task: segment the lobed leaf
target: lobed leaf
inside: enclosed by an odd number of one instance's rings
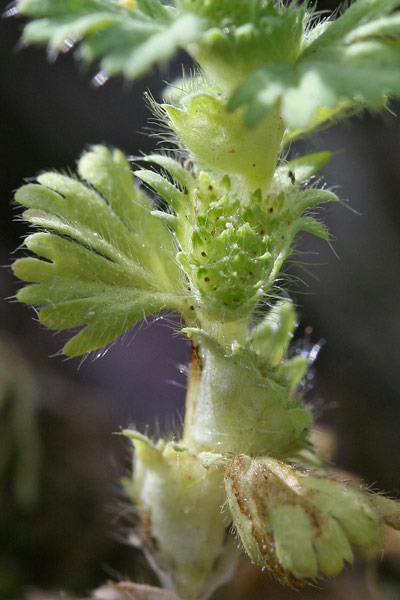
[[[184,196],[182,192],[178,190],[176,186],[171,183],[159,174],[152,170],[142,169],[135,172],[136,177],[137,177],[150,186],[160,195],[165,199],[174,211],[178,212],[180,207],[182,206]]]
[[[362,28],[367,24],[378,20],[386,15],[390,15],[390,19],[396,16],[392,14],[400,4],[400,0],[355,0],[345,12],[340,17],[335,20],[330,22],[328,27],[325,28],[322,34],[309,45],[305,54],[314,54],[316,50],[349,41],[348,36],[353,34],[357,29]]]
[[[88,62],[99,58],[102,69],[111,75],[122,74],[129,78],[135,78],[150,70],[155,63],[167,61],[182,47],[195,40],[200,30],[201,20],[193,14],[179,14],[157,0],[65,0],[17,0],[17,8],[20,14],[36,19],[25,26],[23,38],[26,43],[47,44],[51,52],[65,51],[80,43],[80,55]]]
[[[17,260],[12,267],[18,277],[32,284],[22,289],[17,296],[21,302],[40,306],[39,320],[49,328],[59,330],[85,326],[65,347],[64,352],[71,357],[100,348],[109,343],[145,317],[166,308],[183,309],[181,282],[181,272],[175,261],[176,248],[172,236],[164,225],[152,212],[152,205],[143,193],[134,186],[133,176],[123,153],[96,146],[79,160],[78,173],[87,183],[55,173],[44,173],[38,179],[39,184],[28,184],[17,191],[16,201],[27,209],[23,215],[28,221],[46,231],[30,235],[26,241],[26,247],[40,258],[28,257]]]
[[[234,91],[229,104],[231,111],[246,104],[245,122],[250,126],[254,125],[264,117],[278,101],[281,106],[281,114],[290,131],[301,130],[305,132],[353,109],[367,107],[374,109],[384,106],[388,97],[400,97],[399,67],[400,63],[400,27],[399,14],[393,12],[400,4],[400,0],[357,0],[335,21],[314,27],[318,34],[313,35],[313,30],[305,32],[303,48],[297,60],[292,64],[284,61],[270,62],[266,60],[264,65],[251,72]]]

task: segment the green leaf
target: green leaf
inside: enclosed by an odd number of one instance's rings
[[[184,168],[178,161],[166,155],[162,154],[152,154],[145,157],[146,162],[152,163],[156,164],[166,170],[173,178],[180,185],[184,188],[190,188],[193,184],[193,179],[189,171]]]
[[[249,104],[245,114],[245,123],[249,126],[255,126],[277,102],[283,95],[285,91],[295,84],[296,80],[294,66],[288,63],[282,62],[271,63],[252,72],[237,88],[234,92],[228,104],[228,109],[232,110],[236,109],[244,104]]]
[[[319,33],[313,36],[313,29],[305,32],[303,49],[294,63],[265,61],[264,65],[250,73],[234,91],[228,106],[232,110],[246,104],[245,122],[249,125],[255,125],[279,102],[282,116],[289,130],[287,142],[291,136],[290,131],[296,132],[296,136],[307,133],[315,127],[347,114],[351,110],[369,107],[373,109],[382,108],[389,97],[400,97],[399,65],[400,61],[400,14],[392,12],[400,5],[400,0],[356,0],[344,14],[329,24],[317,25],[314,29]]]
[[[179,212],[181,206],[184,198],[183,193],[178,190],[176,186],[169,182],[159,174],[153,171],[143,169],[135,172],[136,177],[137,177],[150,186],[160,195],[164,198],[175,212]]]
[[[306,128],[311,124],[320,107],[334,107],[345,98],[361,107],[382,108],[385,104],[387,96],[400,96],[399,66],[400,62],[400,41],[385,41],[379,40],[354,43],[347,47],[343,47],[322,52],[318,61],[316,55],[300,64],[297,71],[297,86],[287,90],[282,99],[282,116],[291,128]]]
[[[296,326],[296,316],[294,307],[290,301],[282,300],[275,305],[267,314],[261,322],[257,324],[251,337],[251,349],[261,356],[264,363],[275,367],[281,363],[288,349],[291,340],[293,336],[293,332]]]
[[[358,29],[362,29],[367,24],[372,23],[384,16],[393,13],[400,4],[400,0],[355,0],[347,10],[338,18],[330,23],[320,36],[311,43],[306,50],[305,54],[314,54],[317,50],[345,42],[346,44],[350,41],[349,36],[352,36]],[[391,15],[390,19],[396,16]],[[378,31],[375,35],[379,35]]]
[[[111,75],[123,73],[127,78],[135,78],[150,70],[155,63],[167,61],[182,47],[195,40],[199,33],[201,22],[199,18],[192,14],[180,15],[156,0],[116,0],[17,0],[17,9],[21,14],[36,19],[25,26],[23,38],[26,43],[47,44],[51,52],[65,51],[80,42],[80,55],[87,61],[99,59],[102,69]]]
[[[28,209],[23,214],[30,223],[47,231],[31,235],[26,241],[27,248],[41,258],[28,257],[17,260],[13,266],[15,275],[32,284],[22,289],[17,296],[21,302],[42,306],[39,315],[40,321],[52,329],[66,329],[85,326],[63,349],[67,355],[74,356],[100,348],[114,340],[143,318],[166,308],[183,310],[184,289],[181,283],[181,272],[175,261],[176,247],[170,232],[151,211],[153,207],[144,194],[135,187],[132,173],[124,155],[117,150],[111,151],[99,145],[81,157],[78,166],[79,174],[87,183],[56,173],[45,173],[38,178],[38,184],[28,184],[17,191],[16,201]]]

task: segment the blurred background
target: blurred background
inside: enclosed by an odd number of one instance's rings
[[[179,76],[182,62],[189,63],[183,54],[169,67],[160,67],[149,77],[133,84],[115,78],[99,89],[89,83],[96,70],[83,67],[69,54],[49,63],[43,49],[20,48],[21,19],[3,19],[0,23],[0,219],[0,481],[0,599],[12,600],[29,596],[31,590],[65,590],[71,594],[83,596],[109,578],[152,582],[152,577],[140,553],[123,543],[123,530],[131,524],[135,512],[125,503],[118,480],[129,470],[129,449],[120,435],[112,435],[130,424],[151,433],[179,428],[183,411],[185,378],[180,367],[189,362],[190,348],[187,340],[176,336],[171,318],[134,330],[126,343],[117,343],[101,359],[66,360],[56,355],[66,339],[41,328],[33,311],[11,300],[19,287],[9,268],[27,231],[12,203],[14,189],[43,169],[73,169],[76,159],[88,144],[105,143],[133,155],[155,149],[158,140],[149,136],[149,113],[142,96],[147,88],[159,99],[164,83]],[[292,152],[330,150],[335,154],[323,173],[324,182],[343,198],[343,204],[326,208],[323,215],[335,239],[331,247],[303,236],[288,272],[303,281],[291,284],[300,319],[298,337],[310,336],[310,343],[325,342],[315,365],[315,376],[307,398],[320,416],[318,424],[333,432],[336,443],[335,466],[358,474],[375,488],[400,497],[400,407],[400,301],[400,120],[388,111],[382,116],[364,115],[305,141]],[[304,591],[283,590],[249,564],[243,564],[241,579],[217,594],[218,599],[377,599],[400,598],[399,544],[394,539],[374,578],[356,566],[334,582]],[[337,2],[317,2],[320,10],[335,8]]]

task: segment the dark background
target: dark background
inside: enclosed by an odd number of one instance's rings
[[[178,366],[189,361],[190,347],[185,339],[175,336],[173,325],[160,319],[153,326],[135,329],[128,344],[116,343],[103,358],[81,362],[54,356],[63,344],[63,334],[55,335],[36,324],[33,311],[6,299],[0,303],[0,355],[7,385],[0,384],[0,454],[7,441],[8,460],[0,461],[0,598],[20,598],[29,585],[47,589],[62,589],[82,594],[110,577],[130,576],[145,580],[149,576],[139,555],[118,540],[132,515],[121,496],[118,481],[129,465],[128,450],[120,436],[111,435],[127,425],[164,431],[180,423],[183,408],[185,379]],[[305,281],[292,287],[300,315],[299,336],[312,325],[311,341],[326,340],[317,360],[313,388],[307,395],[321,415],[319,422],[335,431],[337,443],[336,465],[359,475],[377,488],[400,496],[400,438],[398,434],[400,386],[400,271],[400,121],[388,111],[382,116],[363,115],[302,143],[300,151],[332,150],[335,156],[324,170],[324,182],[339,194],[344,203],[326,209],[324,216],[335,239],[333,249],[306,236],[299,241],[296,262],[308,262],[307,273],[300,264],[288,269]],[[14,219],[18,213],[12,204],[13,190],[43,169],[73,169],[76,159],[88,144],[103,143],[120,148],[130,155],[153,150],[158,140],[147,135],[150,115],[141,96],[148,87],[158,99],[164,83],[179,75],[183,55],[170,67],[159,68],[149,77],[133,84],[116,79],[97,89],[89,82],[96,71],[77,64],[72,55],[60,56],[55,64],[46,60],[45,50],[18,46],[23,21],[9,18],[0,22],[0,186],[1,192],[0,285],[2,298],[12,298],[19,286],[8,267],[26,232],[26,226]],[[34,411],[23,407],[21,383],[25,381]],[[384,565],[385,577],[395,580],[397,569],[395,564]],[[315,590],[310,596],[288,592],[283,598],[317,597]],[[37,457],[27,476],[22,466]],[[19,492],[13,482],[17,474],[21,483]],[[320,9],[337,5],[320,1]],[[25,437],[17,432],[31,429]]]

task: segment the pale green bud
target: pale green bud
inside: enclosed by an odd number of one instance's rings
[[[334,576],[342,570],[345,562],[351,563],[353,559],[353,548],[368,558],[379,556],[384,544],[383,523],[400,529],[400,504],[340,482],[301,471],[283,462],[266,457],[255,459],[239,454],[227,462],[225,474],[225,482],[228,500],[234,524],[245,548],[250,557],[262,566],[267,567],[282,582],[287,584],[300,583],[309,578],[315,578],[319,574]]]
[[[160,578],[163,586],[174,591],[185,600],[198,600],[209,597],[213,589],[230,579],[236,566],[237,548],[227,530],[227,522],[221,510],[225,498],[221,457],[207,453],[203,458],[192,455],[185,446],[171,442],[167,443],[161,440],[155,445],[146,437],[134,431],[125,431],[126,435],[132,439],[135,449],[133,482],[127,484],[128,493],[139,509],[144,550]]]

